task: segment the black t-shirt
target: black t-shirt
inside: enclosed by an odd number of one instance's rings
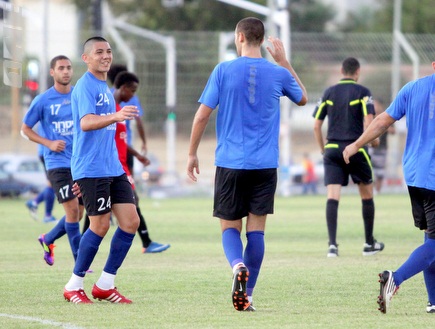
[[[324,120],[328,114],[328,129],[326,138],[329,142],[334,141],[346,141],[353,142],[364,132],[364,117],[368,114],[375,114],[373,100],[369,89],[363,86],[358,84],[352,79],[342,79],[339,83],[327,89],[315,109],[313,117],[320,120]]]

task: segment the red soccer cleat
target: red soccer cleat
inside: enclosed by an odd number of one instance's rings
[[[130,304],[133,302],[132,301],[119,293],[116,287],[112,289],[106,290],[101,289],[94,284],[92,291],[92,295],[94,299],[103,300],[110,301],[108,302],[115,303],[121,303]]]
[[[83,289],[69,291],[69,290],[64,289],[64,298],[69,302],[71,302],[77,304],[82,303],[87,304],[87,303],[91,304],[93,303],[87,296]]]

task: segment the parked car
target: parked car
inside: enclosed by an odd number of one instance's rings
[[[42,190],[47,184],[47,180],[44,168],[39,158],[35,154],[34,156],[21,154],[0,154],[0,169],[5,173],[9,175],[14,181],[33,186],[35,188],[38,190]]]
[[[27,192],[38,193],[38,188],[34,185],[30,183],[24,183],[15,179],[13,176],[5,171],[0,167],[0,197],[17,197],[22,194]]]

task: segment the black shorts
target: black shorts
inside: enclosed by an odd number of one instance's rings
[[[213,216],[221,219],[230,220],[237,220],[247,216],[250,213],[261,216],[274,213],[274,199],[277,183],[277,171],[275,168],[271,169],[249,170],[230,169],[217,167],[215,178],[214,205]]]
[[[435,191],[416,187],[408,186],[408,189],[411,201],[413,218],[414,218],[414,225],[418,228],[422,230],[426,230],[429,238],[435,239]]]
[[[47,171],[47,177],[50,182],[55,193],[57,197],[58,202],[62,204],[63,203],[71,200],[77,197],[72,193],[72,187],[74,183],[72,177],[70,168],[56,168]]]
[[[134,158],[135,157],[131,154],[133,153],[127,152],[127,165],[130,170],[131,174],[133,175]]]
[[[354,155],[350,159],[350,163],[346,164],[344,161],[342,152],[349,143],[329,143],[325,145],[324,162],[324,180],[325,186],[332,184],[339,184],[343,186],[347,186],[349,182],[349,176],[351,176],[352,180],[355,184],[368,184],[373,183],[373,172],[370,157],[367,151],[367,148],[362,148]]]
[[[83,200],[84,205],[87,213],[90,216],[102,215],[111,211],[112,204],[123,203],[130,203],[135,204],[135,199],[132,187],[128,179],[126,173],[117,177],[91,178],[85,178],[77,180],[77,184],[79,185]]]

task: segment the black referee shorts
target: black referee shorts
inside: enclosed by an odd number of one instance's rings
[[[268,169],[248,170],[232,169],[217,167],[215,177],[214,205],[213,216],[221,219],[230,220],[237,220],[247,216],[250,213],[261,216],[274,213],[274,199],[277,183],[277,168]]]
[[[324,180],[325,186],[332,184],[339,184],[343,186],[347,186],[349,182],[349,175],[355,184],[368,184],[373,183],[373,174],[371,160],[366,148],[360,148],[358,152],[350,158],[350,163],[346,164],[344,161],[342,152],[349,143],[329,143],[325,145],[324,162]]]

